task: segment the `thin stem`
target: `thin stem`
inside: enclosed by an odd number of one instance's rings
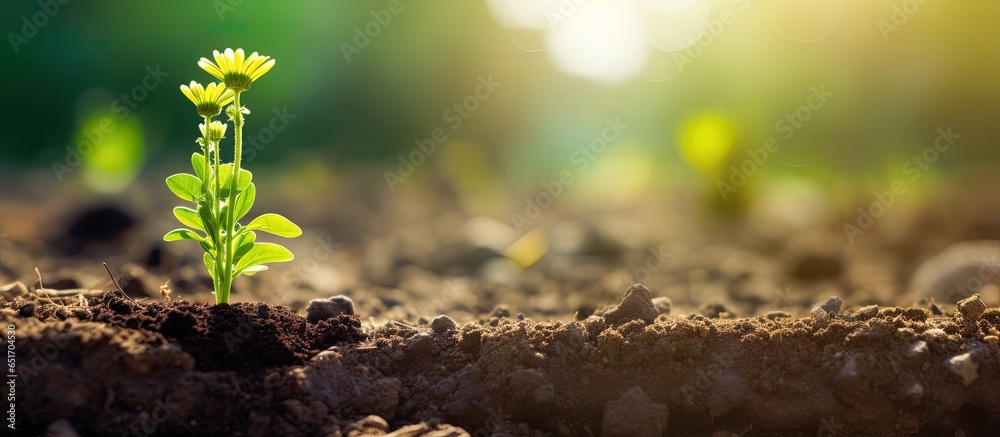
[[[210,139],[210,135],[211,117],[205,116],[204,118],[205,128],[205,132],[203,140],[204,171],[205,178],[207,179],[203,182],[207,183],[211,181],[210,162],[210,154],[212,147],[212,142]],[[206,186],[206,191],[209,191],[209,187]]]
[[[234,160],[233,170],[230,177],[230,189],[226,221],[225,248],[226,261],[225,265],[223,295],[217,294],[217,303],[228,303],[234,274],[235,237],[236,225],[234,206],[235,207],[241,162],[243,117],[242,108],[240,101],[241,91],[235,91],[233,104],[236,116],[233,121],[235,133]]]
[[[220,234],[222,224],[221,219],[221,181],[219,177],[220,155],[220,140],[214,143],[212,158],[206,156],[206,162],[213,161],[212,173],[214,176],[213,211],[212,215],[216,223],[216,231],[213,236],[215,243],[215,276],[214,284],[216,291],[216,298],[218,304],[221,294],[221,290],[226,289],[224,285],[223,274],[225,265],[223,255],[224,251],[224,241]]]
[[[208,199],[212,204],[213,216],[218,224],[219,213],[219,203],[220,183],[217,177],[215,177],[215,188],[213,191],[211,184],[213,177],[218,174],[219,158],[218,150],[219,146],[219,141],[211,137],[211,117],[204,116],[205,130],[203,141],[204,168],[205,182],[205,189],[208,193]],[[216,250],[215,263],[216,264],[213,285],[216,291],[216,297],[218,301],[221,282],[219,278],[223,268],[222,260],[218,256],[221,251],[221,239],[218,232],[214,232],[210,236]]]

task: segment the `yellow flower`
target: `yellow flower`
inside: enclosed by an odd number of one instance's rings
[[[224,53],[213,51],[214,63],[206,58],[202,58],[197,64],[206,71],[224,82],[228,88],[238,92],[244,91],[250,88],[251,84],[273,67],[276,61],[267,56],[262,56],[254,51],[249,57],[245,56],[243,49],[238,49],[234,52],[231,48],[227,48]]]
[[[190,86],[181,84],[180,89],[184,95],[188,97],[196,106],[199,115],[206,117],[213,117],[219,115],[223,107],[233,101],[235,93],[224,85],[213,82],[206,87],[192,80]]]
[[[207,136],[211,142],[217,142],[222,140],[225,136],[228,124],[215,120],[213,120],[210,125],[208,135],[206,135],[206,129],[204,123],[199,124],[199,128],[201,131],[203,137]]]

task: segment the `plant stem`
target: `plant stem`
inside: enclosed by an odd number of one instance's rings
[[[204,117],[205,129],[205,134],[203,140],[204,170],[204,174],[206,178],[205,183],[211,182],[210,161],[210,152],[212,148],[212,142],[210,139],[210,134],[211,118],[207,116]],[[209,187],[206,186],[206,191],[210,191]]]
[[[211,183],[213,176],[218,174],[219,160],[219,140],[211,138],[211,117],[204,117],[206,129],[203,141],[204,163],[204,173],[206,177],[206,190],[210,194],[209,199],[212,203],[213,217],[218,220],[220,213],[219,201],[220,187],[221,187],[219,179],[215,177],[215,189],[212,191]],[[219,259],[218,254],[221,253],[221,239],[218,232],[214,232],[210,236],[216,250],[215,265],[215,274],[213,277],[213,285],[216,290],[216,297],[218,302],[220,286],[220,275],[223,270],[222,260]]]
[[[220,157],[220,140],[213,144],[213,153],[211,157],[206,156],[206,162],[212,162],[212,170],[211,174],[214,175],[215,184],[214,191],[212,198],[213,215],[216,225],[216,232],[212,233],[215,245],[215,272],[213,284],[216,291],[215,295],[218,303],[220,294],[223,287],[224,260],[222,257],[224,246],[224,241],[220,233],[222,224],[221,221],[221,181],[219,177]]]
[[[243,116],[240,100],[241,92],[236,90],[233,103],[236,115],[233,121],[235,134],[234,146],[233,170],[230,177],[230,195],[227,203],[228,207],[226,220],[225,249],[225,258],[226,258],[222,293],[217,292],[216,298],[218,303],[228,303],[234,274],[235,237],[236,225],[234,206],[235,207],[240,170],[242,149],[242,138]]]

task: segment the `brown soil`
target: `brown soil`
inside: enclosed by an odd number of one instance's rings
[[[618,307],[576,322],[537,322],[508,317],[501,308],[496,316],[449,330],[447,323],[416,327],[395,323],[362,330],[358,316],[342,315],[313,324],[284,307],[261,304],[207,305],[184,302],[139,303],[112,292],[85,305],[63,306],[20,299],[2,303],[4,323],[16,326],[19,379],[18,427],[29,435],[70,427],[85,435],[369,435],[426,436],[494,435],[912,435],[987,435],[1000,426],[1000,363],[997,336],[1000,331],[1000,310],[968,308],[965,314],[934,316],[926,309],[865,307],[842,314],[823,311],[803,319],[774,314],[733,320],[661,315],[647,323],[653,304],[645,287],[635,286]]]
[[[855,222],[857,203],[834,206],[806,221],[796,210],[755,207],[721,216],[707,211],[702,194],[681,191],[653,202],[619,204],[612,208],[584,208],[568,194],[520,233],[503,218],[524,206],[516,202],[470,208],[468,200],[422,192],[388,194],[377,182],[352,184],[347,177],[322,199],[283,198],[275,193],[259,193],[262,199],[284,199],[261,209],[287,213],[304,227],[304,237],[287,242],[297,260],[235,283],[234,304],[215,306],[198,247],[159,241],[174,224],[161,182],[134,185],[113,204],[32,176],[1,182],[0,203],[0,308],[6,325],[14,326],[16,435],[343,435],[352,436],[555,435],[580,436],[893,435],[996,436],[1000,418],[1000,194],[981,182],[944,191],[925,205],[897,205],[852,241],[845,236],[842,225]],[[332,317],[306,316],[310,300],[340,295],[353,299],[355,311]],[[119,292],[100,262],[107,262],[127,295]],[[169,280],[172,302],[163,303],[158,288]]]

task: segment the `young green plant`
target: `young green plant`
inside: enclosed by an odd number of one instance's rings
[[[192,101],[203,121],[199,126],[202,135],[196,142],[201,145],[201,152],[194,152],[190,160],[195,174],[181,173],[166,178],[167,187],[178,197],[194,204],[173,208],[174,215],[186,228],[175,229],[164,236],[165,241],[193,240],[199,243],[205,252],[203,260],[213,281],[216,303],[228,303],[234,279],[242,274],[251,275],[267,269],[267,263],[292,261],[293,254],[281,245],[256,241],[256,230],[292,239],[301,235],[301,229],[285,217],[271,213],[264,214],[252,220],[244,226],[239,222],[250,210],[255,200],[256,191],[251,172],[241,167],[243,118],[251,112],[241,105],[241,97],[255,81],[272,68],[275,61],[256,52],[247,57],[242,49],[227,49],[222,53],[214,50],[215,63],[203,57],[197,64],[222,82],[203,85],[194,81],[179,88]],[[228,124],[215,120],[224,108],[235,129],[233,163],[222,163],[220,156],[220,142],[224,139]]]

